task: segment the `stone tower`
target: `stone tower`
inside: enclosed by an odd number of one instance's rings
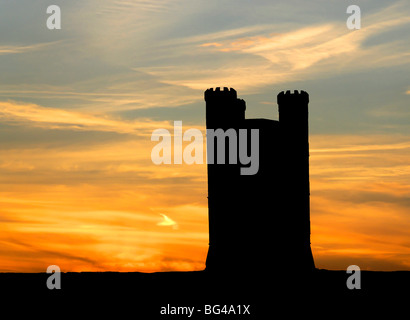
[[[247,129],[248,134],[247,145],[250,149],[250,129],[257,129],[259,134],[259,170],[254,175],[241,175],[241,163],[208,164],[209,248],[205,270],[213,272],[257,272],[261,270],[293,270],[307,271],[315,268],[310,245],[310,214],[308,120],[308,110],[309,96],[305,91],[281,92],[277,98],[279,109],[279,121],[264,119],[245,119],[246,102],[237,98],[236,91],[231,88],[205,90],[207,129],[234,129],[239,137],[239,129]],[[217,141],[214,141],[213,156],[217,157]],[[229,144],[225,142],[225,156],[227,160]]]

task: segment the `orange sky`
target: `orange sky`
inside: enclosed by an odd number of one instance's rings
[[[171,129],[174,121],[183,121],[183,127],[204,130],[205,116],[204,89],[220,86],[233,87],[247,103],[246,118],[277,118],[276,95],[283,90],[304,90],[309,93],[310,165],[312,249],[317,268],[345,269],[352,264],[371,270],[410,270],[410,103],[410,54],[410,6],[408,0],[374,1],[357,0],[362,9],[361,30],[349,30],[346,26],[346,4],[339,1],[270,1],[226,0],[190,1],[186,0],[130,1],[102,0],[66,1],[61,6],[62,30],[46,29],[46,4],[39,6],[38,1],[20,0],[2,2],[0,13],[0,151],[0,272],[44,272],[49,265],[59,265],[62,271],[128,271],[203,270],[208,247],[206,165],[154,165],[151,160],[151,133],[158,128]]]
[[[131,271],[200,270],[204,268],[208,241],[206,171],[205,165],[153,165],[150,158],[150,151],[155,143],[143,135],[134,140],[97,145],[92,148],[43,148],[9,149],[0,166],[3,172],[1,194],[0,271],[37,272],[44,271],[48,265],[55,264],[65,271]],[[410,167],[407,162],[410,151],[410,144],[405,141],[397,143],[381,136],[328,136],[314,135],[310,137],[311,159],[311,198],[312,248],[317,268],[344,269],[351,264],[359,265],[362,269],[381,270],[410,269],[410,239],[408,235],[410,224],[406,203],[410,188],[404,175],[410,173]]]

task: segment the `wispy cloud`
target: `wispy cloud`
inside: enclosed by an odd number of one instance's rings
[[[196,91],[186,88],[177,86],[160,84],[154,80],[147,80],[145,75],[129,69],[126,74],[101,76],[98,79],[94,78],[73,83],[69,85],[49,85],[44,83],[11,85],[4,85],[0,90],[0,97],[8,98],[13,100],[26,98],[32,101],[42,101],[47,100],[62,108],[71,108],[70,106],[74,104],[76,109],[86,110],[91,112],[97,109],[101,112],[115,112],[127,110],[143,109],[163,107],[168,108],[176,107],[186,105],[201,100],[202,96]]]
[[[21,46],[15,45],[6,45],[0,46],[0,55],[12,54],[30,52],[35,50],[39,50],[56,44],[57,43],[61,43],[61,41],[54,41],[56,42],[44,43],[40,43],[29,45],[19,45]]]
[[[198,37],[190,37],[181,49],[201,55],[215,57],[208,60],[206,68],[199,69],[194,66],[185,64],[176,66],[158,67],[147,67],[138,69],[157,77],[166,83],[197,89],[205,88],[217,84],[225,84],[245,90],[303,78],[308,72],[309,76],[328,76],[335,72],[347,72],[354,70],[409,63],[410,57],[407,50],[403,51],[403,42],[390,42],[386,38],[386,42],[367,47],[365,43],[370,38],[410,23],[410,18],[403,15],[401,10],[406,10],[402,2],[384,9],[366,18],[364,25],[361,30],[353,31],[348,30],[344,24],[332,22],[299,28],[283,33],[272,33],[278,26],[259,26],[261,33],[247,36],[242,36],[249,31],[246,27]],[[203,43],[198,43],[198,39],[205,39]],[[232,35],[241,35],[233,39]]]
[[[310,152],[315,154],[316,153],[349,153],[354,152],[377,151],[393,150],[410,149],[410,143],[406,142],[402,142],[400,143],[385,144],[383,145],[377,144],[357,145],[345,146],[333,148],[310,149]]]
[[[410,187],[408,183],[410,176],[410,167],[407,160],[410,155],[410,147],[407,136],[378,135],[312,135],[310,141],[311,148],[310,165],[312,248],[318,267],[341,269],[350,264],[359,264],[363,269],[384,270],[393,270],[408,269],[410,265],[410,256],[408,235],[410,202]]]
[[[155,122],[150,119],[143,119],[136,121],[128,121],[110,118],[104,115],[89,114],[82,112],[70,111],[53,108],[47,108],[33,104],[27,104],[15,102],[0,102],[0,121],[11,123],[24,123],[38,127],[52,129],[67,129],[81,131],[100,131],[121,133],[126,134],[145,135],[150,134],[156,128],[171,128],[169,121],[159,121]]]
[[[114,1],[110,1],[110,4],[109,8],[114,11],[128,12],[135,9],[139,11],[143,10],[147,11],[158,12],[165,10],[171,6],[172,6],[179,1],[162,0],[158,0],[154,2],[149,1],[145,0],[127,1],[123,1],[116,0]]]
[[[175,229],[179,228],[178,227],[178,224],[170,218],[164,214],[160,213],[160,214],[163,218],[164,219],[160,222],[156,224],[159,226],[171,226]]]

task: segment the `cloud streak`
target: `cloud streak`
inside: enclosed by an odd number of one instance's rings
[[[25,123],[33,126],[50,129],[66,129],[80,131],[97,131],[114,132],[122,134],[147,135],[157,128],[172,128],[168,121],[153,121],[149,119],[144,119],[136,121],[124,121],[113,119],[103,115],[88,114],[83,112],[70,111],[53,108],[47,108],[33,104],[27,104],[15,102],[0,102],[0,120],[7,123]]]
[[[274,25],[255,28],[239,28],[204,36],[187,38],[185,45],[178,49],[187,52],[194,52],[205,57],[212,56],[206,68],[193,73],[194,66],[185,64],[176,66],[158,67],[147,67],[138,69],[159,78],[165,83],[182,86],[197,90],[223,83],[248,91],[254,88],[276,84],[303,78],[307,75],[327,77],[334,72],[348,72],[354,70],[410,63],[410,57],[407,50],[403,51],[402,42],[387,42],[367,47],[366,41],[381,34],[410,23],[410,18],[402,15],[401,10],[406,8],[402,3],[393,5],[366,18],[365,26],[361,30],[353,31],[348,30],[345,25],[331,22],[299,28],[283,33],[271,33],[279,27]],[[232,38],[233,35],[239,35],[259,29],[261,33],[256,35]],[[199,39],[203,39],[207,42],[198,43]],[[221,61],[220,65],[214,61]]]
[[[32,51],[39,50],[49,47],[58,43],[60,43],[63,41],[54,41],[56,42],[44,43],[40,43],[29,45],[19,45],[21,46],[15,45],[6,45],[0,46],[0,55],[14,54],[30,52]]]
[[[410,167],[407,160],[410,155],[410,147],[406,136],[346,136],[319,136],[313,135],[310,140],[312,145],[310,161],[312,242],[312,248],[318,268],[345,269],[346,265],[357,264],[363,269],[378,270],[407,270],[410,266],[410,255],[408,233],[410,222],[410,187],[408,183],[410,176]],[[334,145],[341,145],[336,149]]]
[[[156,224],[159,226],[171,226],[175,229],[179,228],[178,227],[178,224],[170,218],[164,214],[160,213],[160,214],[163,218],[164,219],[160,222]]]

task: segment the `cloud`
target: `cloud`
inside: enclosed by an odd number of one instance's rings
[[[117,112],[127,110],[145,109],[162,107],[169,108],[183,106],[198,101],[203,96],[186,88],[167,85],[162,85],[152,80],[147,80],[145,76],[131,70],[131,71],[122,77],[115,75],[93,79],[76,83],[70,86],[53,86],[42,84],[4,85],[0,91],[0,97],[12,99],[21,99],[25,98],[31,101],[42,101],[47,100],[62,108],[68,108],[75,103],[76,109],[81,109],[92,110],[97,109],[101,112]]]
[[[408,269],[410,265],[410,255],[408,235],[408,229],[410,225],[410,220],[408,215],[409,201],[406,206],[396,201],[390,201],[386,198],[385,193],[389,187],[386,183],[383,194],[372,194],[355,185],[350,184],[344,187],[332,186],[333,192],[312,190],[311,195],[312,250],[318,267],[322,268],[345,269],[347,265],[355,264],[364,269],[379,270],[401,270]],[[312,178],[311,185],[315,185],[316,181]],[[365,186],[370,187],[374,184],[370,182]]]
[[[63,271],[135,271],[150,272],[162,270],[203,270],[208,244],[206,206],[193,204],[192,193],[198,193],[197,188],[191,184],[189,194],[183,189],[161,185],[156,187],[111,183],[103,186],[97,183],[68,186],[62,181],[57,185],[51,186],[39,185],[35,188],[26,189],[25,183],[12,183],[16,188],[1,192],[0,202],[2,209],[0,216],[5,231],[0,235],[0,271],[44,272],[43,267],[49,265],[50,259],[61,267]],[[157,225],[159,206],[171,211],[163,219],[164,224]],[[178,217],[178,225],[167,216]],[[188,201],[189,206],[181,206],[182,201]],[[178,226],[178,232],[173,228]]]
[[[381,180],[385,182],[389,182],[404,183],[410,176],[410,167],[406,159],[410,156],[410,145],[408,142],[408,136],[403,135],[312,135],[310,139],[310,153],[311,177],[317,179],[324,179],[339,187],[345,186],[348,189],[354,187],[348,184],[350,180],[354,184],[369,181]],[[340,185],[336,183],[340,180]]]
[[[12,54],[30,52],[35,50],[39,50],[50,46],[56,45],[57,43],[61,43],[61,41],[53,41],[55,42],[44,43],[40,43],[29,45],[19,45],[21,46],[15,45],[6,45],[0,46],[0,55]]]
[[[172,226],[174,230],[178,228],[178,224],[174,221],[164,214],[160,213],[160,214],[163,218],[164,219],[160,222],[156,224],[159,226]]]
[[[397,150],[406,149],[410,149],[410,143],[404,142],[399,142],[401,143],[381,144],[383,145],[377,144],[357,145],[353,145],[341,147],[332,148],[328,148],[310,149],[310,152],[314,154],[317,153],[346,153],[355,152],[374,151]]]
[[[0,91],[0,95],[3,99],[37,101],[39,105],[44,105],[44,101],[61,109],[72,109],[74,105],[77,110],[93,111],[97,109],[99,113],[118,112],[129,110],[156,108],[171,108],[187,105],[202,99],[202,93],[187,88],[159,83],[155,77],[133,70],[115,70],[109,73],[101,66],[102,74],[87,76],[81,80],[63,84],[59,83],[49,84],[40,80],[36,82],[27,82],[15,84],[7,82],[2,85]],[[81,78],[81,69],[74,78]],[[55,76],[52,71],[49,77]]]
[[[273,31],[280,28],[275,25],[267,25],[250,28],[241,28],[195,37],[188,37],[185,42],[179,40],[180,46],[176,45],[174,50],[178,50],[180,55],[188,58],[183,64],[140,68],[136,69],[157,77],[164,83],[191,88],[197,90],[221,84],[239,88],[246,93],[252,92],[264,86],[302,79],[307,76],[312,77],[327,77],[336,73],[344,73],[364,69],[401,64],[406,64],[410,62],[410,57],[404,45],[405,39],[395,42],[385,38],[383,42],[370,46],[365,45],[368,40],[410,23],[410,18],[404,15],[402,10],[406,10],[402,2],[383,9],[367,17],[362,29],[354,31],[348,30],[345,25],[338,22],[329,22],[301,27],[294,27],[290,31],[278,33]],[[189,63],[188,57],[194,54],[203,61],[201,69]],[[253,34],[257,29],[260,34]],[[251,35],[243,35],[251,31]],[[204,42],[197,42],[202,38]]]
[[[165,0],[158,0],[154,2],[150,2],[145,0],[125,1],[114,0],[107,3],[108,7],[114,12],[118,12],[129,13],[130,10],[154,12],[160,12],[168,9],[171,5],[175,4],[175,1]]]
[[[205,43],[200,45],[200,47],[219,47],[223,45],[221,43],[213,42],[211,43]]]
[[[29,104],[17,102],[0,102],[0,121],[8,123],[23,123],[38,127],[50,129],[66,129],[80,131],[97,131],[114,132],[122,134],[149,135],[157,128],[171,128],[169,121],[153,121],[149,119],[141,119],[137,121],[128,121],[110,118],[104,115],[100,115],[74,111],[70,111],[53,108],[47,108],[34,104]]]
[[[257,37],[259,33],[264,33],[268,29],[272,29],[272,25],[263,24],[265,25],[258,24],[256,25],[246,26],[209,33],[190,36],[171,39],[164,41],[164,44],[172,45],[176,45],[178,47],[182,45],[191,45],[207,47],[209,44],[213,44],[217,47],[219,47],[220,42],[229,40],[234,41],[246,37]]]
[[[408,270],[410,263],[410,255],[408,235],[410,224],[410,187],[408,183],[410,176],[410,167],[408,163],[410,152],[409,137],[398,135],[311,135],[310,140],[310,171],[312,248],[317,267],[321,268],[342,269],[351,264],[359,265],[362,269],[381,270]]]

